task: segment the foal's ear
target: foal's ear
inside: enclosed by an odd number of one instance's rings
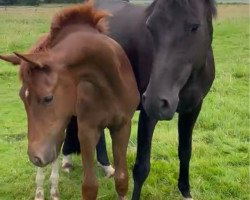
[[[94,19],[94,20],[97,25],[100,20],[106,18],[104,17],[112,16],[112,14],[107,11],[102,10],[98,10],[95,12]]]
[[[20,65],[21,61],[21,59],[17,56],[13,54],[9,55],[0,55],[0,59],[5,61],[8,62],[12,63],[14,65]]]
[[[49,53],[45,52],[39,53],[23,54],[18,53],[14,52],[14,53],[19,59],[27,62],[32,64],[34,67],[38,67],[42,68],[46,66],[48,63],[49,57]]]
[[[112,16],[112,14],[106,11],[99,10],[95,12],[94,18],[94,22],[96,26],[96,27],[100,32],[105,33],[107,32],[109,28],[108,29],[108,24],[106,18],[104,17]]]

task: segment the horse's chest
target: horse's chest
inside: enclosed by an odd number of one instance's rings
[[[203,91],[197,86],[191,86],[193,87],[184,88],[186,89],[182,90],[179,96],[180,99],[179,102],[177,110],[178,113],[186,112],[190,112],[191,111],[200,104],[203,98]]]

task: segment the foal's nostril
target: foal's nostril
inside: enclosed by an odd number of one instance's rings
[[[42,160],[38,157],[34,157],[34,163],[39,166],[43,165],[42,164]]]

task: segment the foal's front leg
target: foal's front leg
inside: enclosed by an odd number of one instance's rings
[[[35,200],[44,200],[44,192],[43,185],[44,179],[45,177],[43,173],[43,169],[39,167],[37,167],[36,182],[36,187]]]
[[[94,200],[97,198],[98,186],[97,180],[94,171],[94,156],[95,148],[100,136],[100,131],[96,129],[94,129],[80,123],[78,123],[79,125],[79,133],[78,131],[81,150],[82,161],[83,169],[83,173],[82,194],[82,198],[85,200]]]
[[[59,176],[58,167],[58,160],[57,160],[52,163],[52,169],[50,179],[51,184],[50,195],[52,200],[59,200],[59,196],[58,183]]]
[[[119,200],[124,200],[128,190],[128,177],[127,162],[126,158],[127,150],[129,139],[131,127],[131,121],[130,121],[121,128],[117,130],[111,130],[112,143],[112,147],[114,160],[115,172],[114,177],[115,181],[115,185]]]
[[[73,167],[73,164],[71,160],[71,154],[76,153],[80,153],[80,144],[78,138],[78,134],[77,119],[76,117],[72,117],[70,122],[66,130],[66,137],[63,145],[62,152],[63,153],[62,170],[65,172],[70,172]],[[103,129],[101,132],[101,136],[98,143],[96,147],[97,158],[98,164],[102,169],[105,173],[108,178],[113,176],[115,171],[109,161],[106,148],[106,144],[105,137]]]

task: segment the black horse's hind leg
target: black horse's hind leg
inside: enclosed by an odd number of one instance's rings
[[[115,170],[110,164],[108,157],[106,148],[106,144],[104,130],[103,130],[100,137],[99,141],[96,147],[96,151],[98,164],[103,170],[108,178],[113,176],[115,172]]]
[[[104,131],[102,131],[101,136],[98,143],[96,147],[97,159],[100,164],[104,166],[109,166],[110,164],[109,160],[107,155],[106,144],[105,138]]]
[[[180,162],[179,176],[178,183],[178,187],[184,198],[191,198],[190,192],[189,177],[189,164],[191,156],[192,138],[192,134],[194,126],[201,109],[202,103],[201,101],[200,105],[195,108],[192,112],[181,114],[179,114],[178,125],[179,137],[179,141],[178,154]]]
[[[132,200],[136,200],[140,199],[140,195],[142,187],[142,186],[144,182],[148,176],[150,169],[150,163],[151,143],[153,134],[155,126],[157,122],[158,121],[149,118],[146,114],[144,110],[142,109],[140,113],[138,126],[137,147],[137,153],[136,160],[133,171],[134,185]]]
[[[70,121],[66,130],[66,135],[63,146],[62,151],[63,155],[66,156],[75,153],[80,153],[80,144],[79,142],[77,133],[78,133],[77,123],[77,119],[76,117],[72,117]]]

